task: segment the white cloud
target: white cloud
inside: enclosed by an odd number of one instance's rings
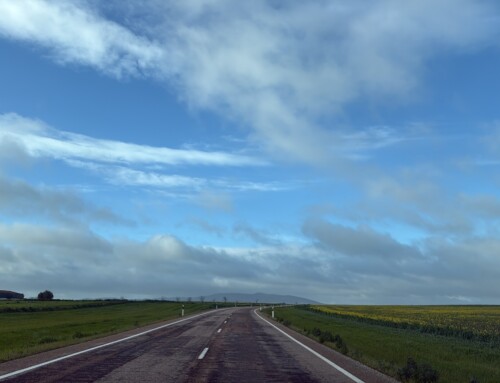
[[[229,192],[242,192],[246,191],[269,192],[284,191],[296,188],[301,184],[298,182],[256,182],[213,177],[209,178],[174,174],[167,174],[151,171],[147,169],[143,170],[139,170],[120,166],[104,165],[79,161],[71,160],[66,162],[72,166],[88,170],[102,177],[108,182],[112,184],[124,186],[150,187],[160,189],[169,189],[186,190],[190,192],[184,196],[201,206],[210,209],[215,209],[227,211],[232,211],[232,202]]]
[[[105,177],[108,182],[119,185],[156,187],[163,188],[188,188],[196,191],[203,187],[206,183],[206,179],[179,175],[164,174],[148,171],[143,171],[117,166],[104,166],[71,161],[70,164],[90,170]]]
[[[326,128],[317,123],[318,118],[334,116],[351,102],[362,99],[394,101],[416,93],[426,61],[444,51],[458,53],[469,52],[494,42],[498,25],[492,16],[493,3],[468,0],[450,0],[407,2],[391,0],[344,2],[289,2],[278,5],[263,1],[244,2],[237,7],[231,2],[143,2],[139,5],[116,3],[102,7],[110,14],[118,14],[114,21],[105,17],[98,2],[89,3],[72,1],[58,2],[27,0],[12,2],[5,0],[0,2],[0,32],[4,37],[31,42],[46,47],[59,61],[89,65],[101,71],[115,75],[145,75],[174,85],[188,104],[196,107],[215,110],[251,128],[256,138],[275,155],[311,162],[324,161],[343,148],[333,127]]]
[[[179,60],[181,87],[189,102],[202,107],[226,110],[228,105],[235,115],[252,127],[263,144],[273,150],[307,161],[323,161],[330,157],[330,153],[343,149],[341,139],[330,129],[320,128],[315,122],[317,117],[334,115],[350,102],[362,98],[374,99],[388,97],[394,102],[394,97],[403,98],[418,86],[421,72],[426,60],[444,49],[469,50],[492,37],[489,7],[470,1],[425,1],[408,4],[395,1],[361,2],[347,4],[316,2],[286,4],[276,7],[264,2],[249,2],[237,8],[225,2],[208,3],[194,9],[187,5],[178,7],[171,27],[176,39],[168,40],[167,47],[181,53]]]
[[[0,26],[0,34],[8,37],[36,43],[48,48],[56,61],[63,63],[74,63],[90,65],[102,71],[119,77],[125,75],[155,72],[159,64],[164,58],[164,51],[148,39],[136,35],[125,28],[111,21],[106,20],[84,3],[69,1],[53,2],[41,0],[23,0],[14,2],[2,0],[0,6],[1,21]]]
[[[212,177],[208,178],[191,175],[189,170],[183,169],[183,174],[174,174],[166,168],[179,165],[229,167],[268,166],[267,162],[261,159],[238,154],[216,151],[204,151],[192,149],[174,149],[162,147],[154,147],[101,139],[57,130],[40,121],[27,118],[12,113],[0,115],[0,148],[5,149],[2,154],[3,162],[26,162],[42,159],[60,160],[70,166],[90,171],[112,184],[130,186],[188,190],[191,194],[201,193],[197,201],[205,206],[214,205],[215,199],[209,204],[207,188],[213,190],[220,205],[227,191],[281,191],[297,187],[298,182],[255,182],[231,178]],[[230,208],[226,197],[225,209]]]
[[[498,239],[490,237],[473,237],[454,241],[432,238],[422,244],[423,251],[402,244],[371,229],[359,229],[358,237],[346,231],[346,238],[333,237],[319,246],[314,244],[270,244],[264,247],[247,247],[231,248],[195,247],[170,234],[157,234],[144,241],[136,241],[119,239],[107,240],[83,228],[72,229],[31,225],[12,225],[0,224],[0,234],[2,263],[0,263],[0,280],[10,288],[31,295],[48,287],[59,297],[127,296],[131,297],[194,296],[235,291],[251,293],[261,291],[304,296],[326,302],[347,303],[452,303],[459,296],[475,303],[495,303],[499,293],[496,271],[500,265],[497,255],[500,248]],[[360,237],[378,243],[372,255],[358,256]],[[395,251],[407,253],[404,257],[391,256]],[[366,254],[371,249],[363,249],[361,253]],[[330,231],[339,227],[329,226]]]
[[[173,149],[164,147],[154,147],[109,140],[98,139],[87,136],[56,130],[39,121],[23,117],[13,113],[0,115],[0,142],[14,143],[25,150],[30,156],[37,158],[50,158],[67,161],[74,160],[82,160],[103,163],[147,165],[177,165],[181,164],[196,165],[227,166],[256,166],[263,165],[263,161],[258,159],[224,152],[207,152],[196,150]]]
[[[494,2],[466,0],[427,0],[408,2],[393,0],[337,2],[241,2],[237,8],[232,1],[148,1],[136,3],[86,1],[0,0],[0,36],[33,44],[61,65],[85,65],[113,77],[147,77],[172,86],[189,106],[216,111],[249,130],[251,138],[280,158],[335,165],[335,159],[367,159],[377,150],[421,137],[402,127],[375,126],[359,130],[336,126],[337,118],[350,103],[399,103],[418,96],[427,62],[444,53],[459,56],[493,43],[499,28],[492,14],[498,13]],[[1,223],[0,228],[0,279],[20,290],[50,288],[49,283],[70,296],[115,295],[198,295],[209,290],[226,289],[254,292],[254,288],[308,295],[323,301],[411,303],[465,300],[476,303],[498,301],[499,199],[485,187],[484,174],[460,180],[468,192],[457,192],[445,165],[432,160],[415,168],[404,154],[382,171],[367,161],[342,167],[340,175],[354,184],[346,205],[327,212],[353,224],[337,224],[316,218],[304,222],[301,240],[279,241],[271,233],[243,224],[233,226],[235,232],[253,240],[259,247],[225,248],[195,247],[170,234],[153,235],[147,242],[103,239],[81,225],[89,220],[118,221],[112,212],[90,206],[74,194],[0,177],[0,211],[32,222],[42,216],[59,224],[74,223],[67,228]],[[12,114],[0,115],[0,161],[26,162],[43,158],[63,161],[70,166],[86,169],[113,184],[137,186],[183,197],[204,207],[231,212],[233,191],[285,191],[300,182],[256,182],[199,174],[178,165],[251,167],[266,165],[266,161],[237,153],[179,148],[155,147],[95,138],[55,129],[39,121]],[[499,132],[495,129],[483,140],[485,164],[498,165]],[[220,228],[200,220],[197,225],[220,236]],[[330,199],[343,198],[343,191],[334,190]],[[411,231],[411,240],[402,241],[404,229]]]

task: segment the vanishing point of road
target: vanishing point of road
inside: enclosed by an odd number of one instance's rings
[[[216,310],[184,318],[81,344],[63,348],[0,364],[0,382],[32,383],[65,382],[69,383],[100,382],[104,383],[151,382],[295,382],[383,383],[395,381],[332,350],[269,320],[256,310],[248,308],[233,308]]]

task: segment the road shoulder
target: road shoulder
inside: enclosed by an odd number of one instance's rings
[[[252,310],[253,314],[269,322],[290,336],[319,354],[342,368],[363,381],[367,383],[397,383],[398,381],[393,378],[386,375],[351,358],[315,341],[310,338],[291,329],[275,321],[266,315],[257,311],[259,310]]]

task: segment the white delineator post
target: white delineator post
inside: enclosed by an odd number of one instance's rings
[[[184,305],[183,303],[181,313],[181,317],[185,316],[184,315]]]
[[[274,304],[272,307],[272,318],[274,319],[275,318],[274,309]]]

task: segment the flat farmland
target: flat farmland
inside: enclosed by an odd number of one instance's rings
[[[500,306],[359,306],[337,305],[312,305],[293,307],[277,308],[275,314],[278,321],[347,355],[391,376],[401,379],[401,373],[410,358],[428,371],[435,371],[438,377],[437,382],[500,382]],[[414,378],[412,382],[425,381]]]
[[[353,319],[370,323],[382,324],[394,327],[416,329],[420,331],[434,334],[460,337],[466,339],[471,339],[500,344],[500,306],[353,306],[346,305],[342,306],[311,306],[311,310],[315,310],[330,315]]]
[[[0,301],[0,362],[9,360],[107,335],[124,331],[156,322],[175,318],[180,316],[182,303],[157,301],[134,302],[120,301],[50,301],[46,302],[30,301]],[[187,315],[206,310],[212,307],[214,303],[185,303],[185,314]]]

